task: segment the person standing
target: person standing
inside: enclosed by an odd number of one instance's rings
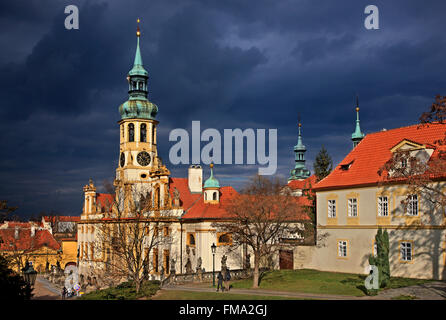
[[[64,286],[62,290],[62,300],[66,300],[65,299],[67,293],[67,290],[65,286]]]
[[[228,267],[227,266],[224,279],[225,283],[225,287],[226,291],[229,291],[230,289],[230,283],[231,277],[230,272]]]
[[[217,293],[221,287],[221,289],[222,293],[224,291],[223,282],[223,276],[221,272],[220,270],[217,276],[218,283],[217,286],[217,291],[216,289]]]

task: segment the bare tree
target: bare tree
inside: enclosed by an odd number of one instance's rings
[[[170,213],[169,206],[160,207],[160,203],[155,203],[151,193],[147,190],[139,190],[133,185],[127,184],[117,189],[112,202],[107,205],[106,217],[99,223],[95,245],[95,251],[102,251],[106,277],[110,280],[118,281],[124,278],[132,280],[138,293],[147,273],[158,267],[158,257],[150,263],[150,257],[159,247],[166,248],[173,242],[169,232],[163,232],[162,227],[168,227]],[[105,183],[105,188],[113,195],[114,190],[110,183]],[[89,260],[94,260],[95,256],[89,256]]]
[[[0,223],[2,223],[7,219],[8,215],[15,211],[18,208],[16,207],[9,207],[7,204],[7,200],[0,200]]]
[[[227,222],[217,222],[213,224],[217,231],[230,234],[233,246],[248,246],[254,256],[253,288],[257,288],[259,284],[259,271],[262,260],[269,261],[275,251],[283,245],[284,239],[296,238],[304,232],[301,223],[306,216],[301,206],[297,203],[297,199],[291,195],[289,189],[284,187],[278,180],[272,181],[262,176],[256,175],[243,191],[232,200],[226,209],[230,216]]]

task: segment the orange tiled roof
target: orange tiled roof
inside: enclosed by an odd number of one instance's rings
[[[201,195],[201,193],[191,193],[188,186],[188,179],[186,178],[169,178],[169,190],[172,200],[173,198],[173,193],[176,187],[180,194],[180,206],[182,206],[183,207],[185,211],[190,208]]]
[[[114,196],[113,194],[97,193],[97,202],[100,206],[100,209],[106,210],[108,208],[110,212],[112,210],[112,206],[114,201]]]
[[[230,214],[224,208],[229,204],[230,200],[234,198],[238,193],[233,187],[230,186],[220,187],[220,200],[219,204],[213,204],[205,203],[202,194],[199,194],[199,196],[193,204],[192,206],[187,209],[185,207],[185,214],[181,217],[184,219],[203,219],[207,218],[211,219],[222,218],[231,218]]]
[[[374,185],[383,179],[378,173],[379,169],[391,158],[392,154],[390,150],[399,143],[404,140],[409,140],[421,144],[435,145],[435,141],[444,139],[446,130],[446,124],[437,123],[426,126],[415,125],[368,134],[364,138],[341,162],[330,174],[315,185],[313,189],[317,190],[332,189],[338,189],[356,186]],[[436,149],[432,155],[431,159],[437,156],[439,150],[444,148],[436,146]],[[351,164],[348,170],[342,170],[340,166],[346,164]]]
[[[79,222],[80,220],[80,216],[45,216],[43,217],[46,223],[47,222],[55,222],[56,220],[59,222]]]
[[[35,235],[31,237],[31,228],[18,228],[18,239],[15,239],[15,227],[10,227],[5,229],[0,229],[0,250],[5,251],[18,250],[33,251],[38,249],[44,246],[56,250],[60,249],[60,245],[55,239],[51,233],[47,230],[35,230]]]
[[[311,185],[313,188],[316,183],[317,178],[316,175],[312,175],[306,179],[302,180],[292,180],[288,182],[288,186],[292,189],[309,189]]]

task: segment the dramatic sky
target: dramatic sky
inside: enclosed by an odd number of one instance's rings
[[[119,156],[118,106],[128,98],[126,76],[132,65],[136,46],[136,18],[141,18],[141,47],[144,64],[149,73],[149,99],[159,106],[158,146],[160,155],[174,176],[185,178],[188,166],[174,166],[169,161],[169,132],[176,127],[190,130],[192,120],[201,120],[201,129],[252,128],[278,129],[278,176],[287,177],[294,164],[292,148],[297,143],[297,119],[299,113],[303,124],[303,137],[307,150],[307,167],[313,171],[313,160],[323,144],[336,164],[352,149],[351,136],[355,126],[354,96],[359,93],[361,128],[366,133],[413,124],[432,102],[436,94],[446,95],[446,41],[444,19],[446,1],[376,0],[372,2],[359,0],[279,0],[141,0],[111,1],[2,0],[0,6],[0,197],[19,207],[18,213],[24,216],[52,210],[74,215],[80,214],[83,200],[82,188],[91,176],[99,187],[104,180],[112,180]],[[214,172],[222,185],[242,186],[246,179],[257,172],[257,166],[217,165]],[[80,30],[66,30],[64,8],[70,4],[78,5],[80,13]],[[380,30],[366,30],[364,9],[370,3],[379,7]],[[204,177],[210,174],[206,167]]]

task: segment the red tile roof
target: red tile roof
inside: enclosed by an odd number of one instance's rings
[[[309,189],[310,187],[314,187],[314,186],[316,183],[317,178],[316,175],[313,175],[303,180],[292,180],[288,182],[288,186],[292,189]]]
[[[9,227],[5,229],[0,229],[0,250],[6,251],[17,250],[21,251],[25,250],[29,252],[36,250],[44,246],[46,246],[51,249],[57,250],[60,249],[60,245],[55,239],[51,233],[47,230],[35,230],[35,235],[31,238],[31,228],[18,228],[19,234],[18,239],[15,239],[15,227]]]
[[[188,186],[188,179],[186,178],[169,178],[169,190],[172,200],[173,198],[173,193],[175,189],[175,188],[179,191],[180,197],[180,206],[182,206],[183,207],[185,211],[190,208],[201,195],[201,193],[191,193]]]
[[[231,199],[232,199],[239,193],[232,187],[230,186],[220,187],[220,200],[219,204],[214,204],[204,203],[204,200],[202,194],[199,194],[199,196],[193,204],[192,206],[187,209],[185,207],[185,214],[181,217],[184,219],[204,219],[229,218],[232,216],[226,211],[225,207],[227,207]]]
[[[62,222],[79,222],[80,220],[80,216],[45,216],[43,217],[46,223],[47,222],[57,222],[55,221]]]
[[[97,202],[100,206],[100,208],[101,212],[103,208],[104,212],[108,207],[109,212],[110,211],[112,210],[112,206],[114,202],[114,196],[113,194],[97,193]]]
[[[330,174],[314,186],[314,190],[340,189],[355,186],[359,186],[374,185],[383,179],[378,173],[379,169],[391,158],[392,154],[390,150],[399,143],[406,139],[421,144],[435,145],[435,141],[444,139],[446,130],[446,124],[437,123],[426,126],[414,125],[390,130],[367,134],[363,140],[352,150]],[[436,146],[431,158],[435,158],[439,150],[445,148]],[[348,170],[342,170],[341,165],[351,164]]]

